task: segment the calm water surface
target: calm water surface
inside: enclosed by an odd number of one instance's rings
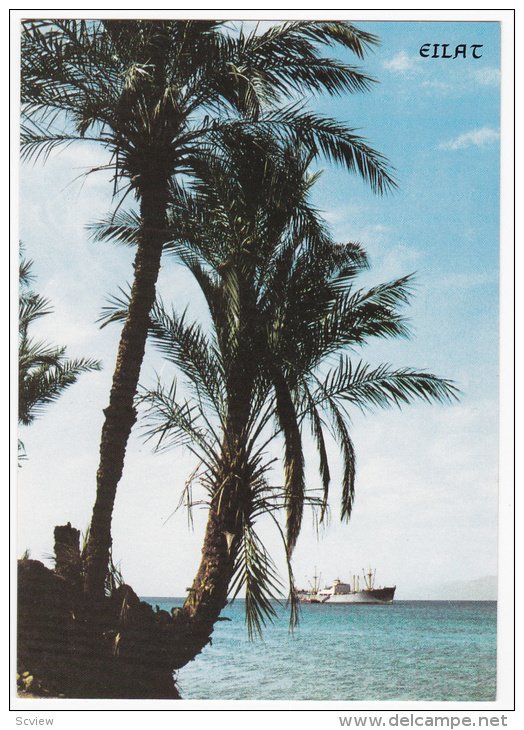
[[[244,603],[238,600],[221,614],[232,620],[217,623],[213,636],[213,643],[178,673],[178,684],[184,699],[386,700],[493,701],[496,695],[496,602],[395,601],[392,605],[302,605],[300,626],[291,635],[288,630],[288,614],[281,608],[276,621],[265,630],[263,640],[248,641],[244,618]],[[178,598],[144,598],[149,602],[167,610],[182,603]]]

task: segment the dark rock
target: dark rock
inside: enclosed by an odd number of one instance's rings
[[[18,566],[18,675],[31,678],[31,693],[37,687],[39,695],[83,698],[178,699],[179,695],[173,680],[172,651],[175,640],[171,617],[164,611],[159,617],[149,604],[142,602],[130,586],[124,585],[116,589],[111,596],[96,604],[90,603],[79,590],[75,576],[70,580],[45,567],[40,561],[20,560]],[[22,679],[20,689],[24,689],[27,682]],[[171,624],[166,623],[164,613]]]

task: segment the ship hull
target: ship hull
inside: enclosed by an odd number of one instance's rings
[[[323,603],[352,604],[385,604],[392,603],[395,591],[395,587],[387,587],[370,590],[365,590],[357,591],[345,594],[344,593],[328,595]]]

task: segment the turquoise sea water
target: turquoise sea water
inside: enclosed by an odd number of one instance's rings
[[[178,673],[178,685],[184,699],[283,700],[367,700],[490,701],[496,698],[496,602],[396,601],[390,605],[302,605],[300,626],[291,635],[288,630],[288,616],[285,609],[279,609],[277,620],[264,631],[263,640],[249,641],[244,621],[244,606],[241,600],[225,609],[222,615],[232,620],[217,623],[213,636],[213,643]],[[144,598],[149,602],[167,610],[182,601],[175,598]]]

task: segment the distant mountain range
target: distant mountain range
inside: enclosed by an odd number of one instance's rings
[[[463,581],[459,580],[435,585],[422,589],[417,597],[422,600],[497,600],[497,576],[485,576],[477,579]]]

